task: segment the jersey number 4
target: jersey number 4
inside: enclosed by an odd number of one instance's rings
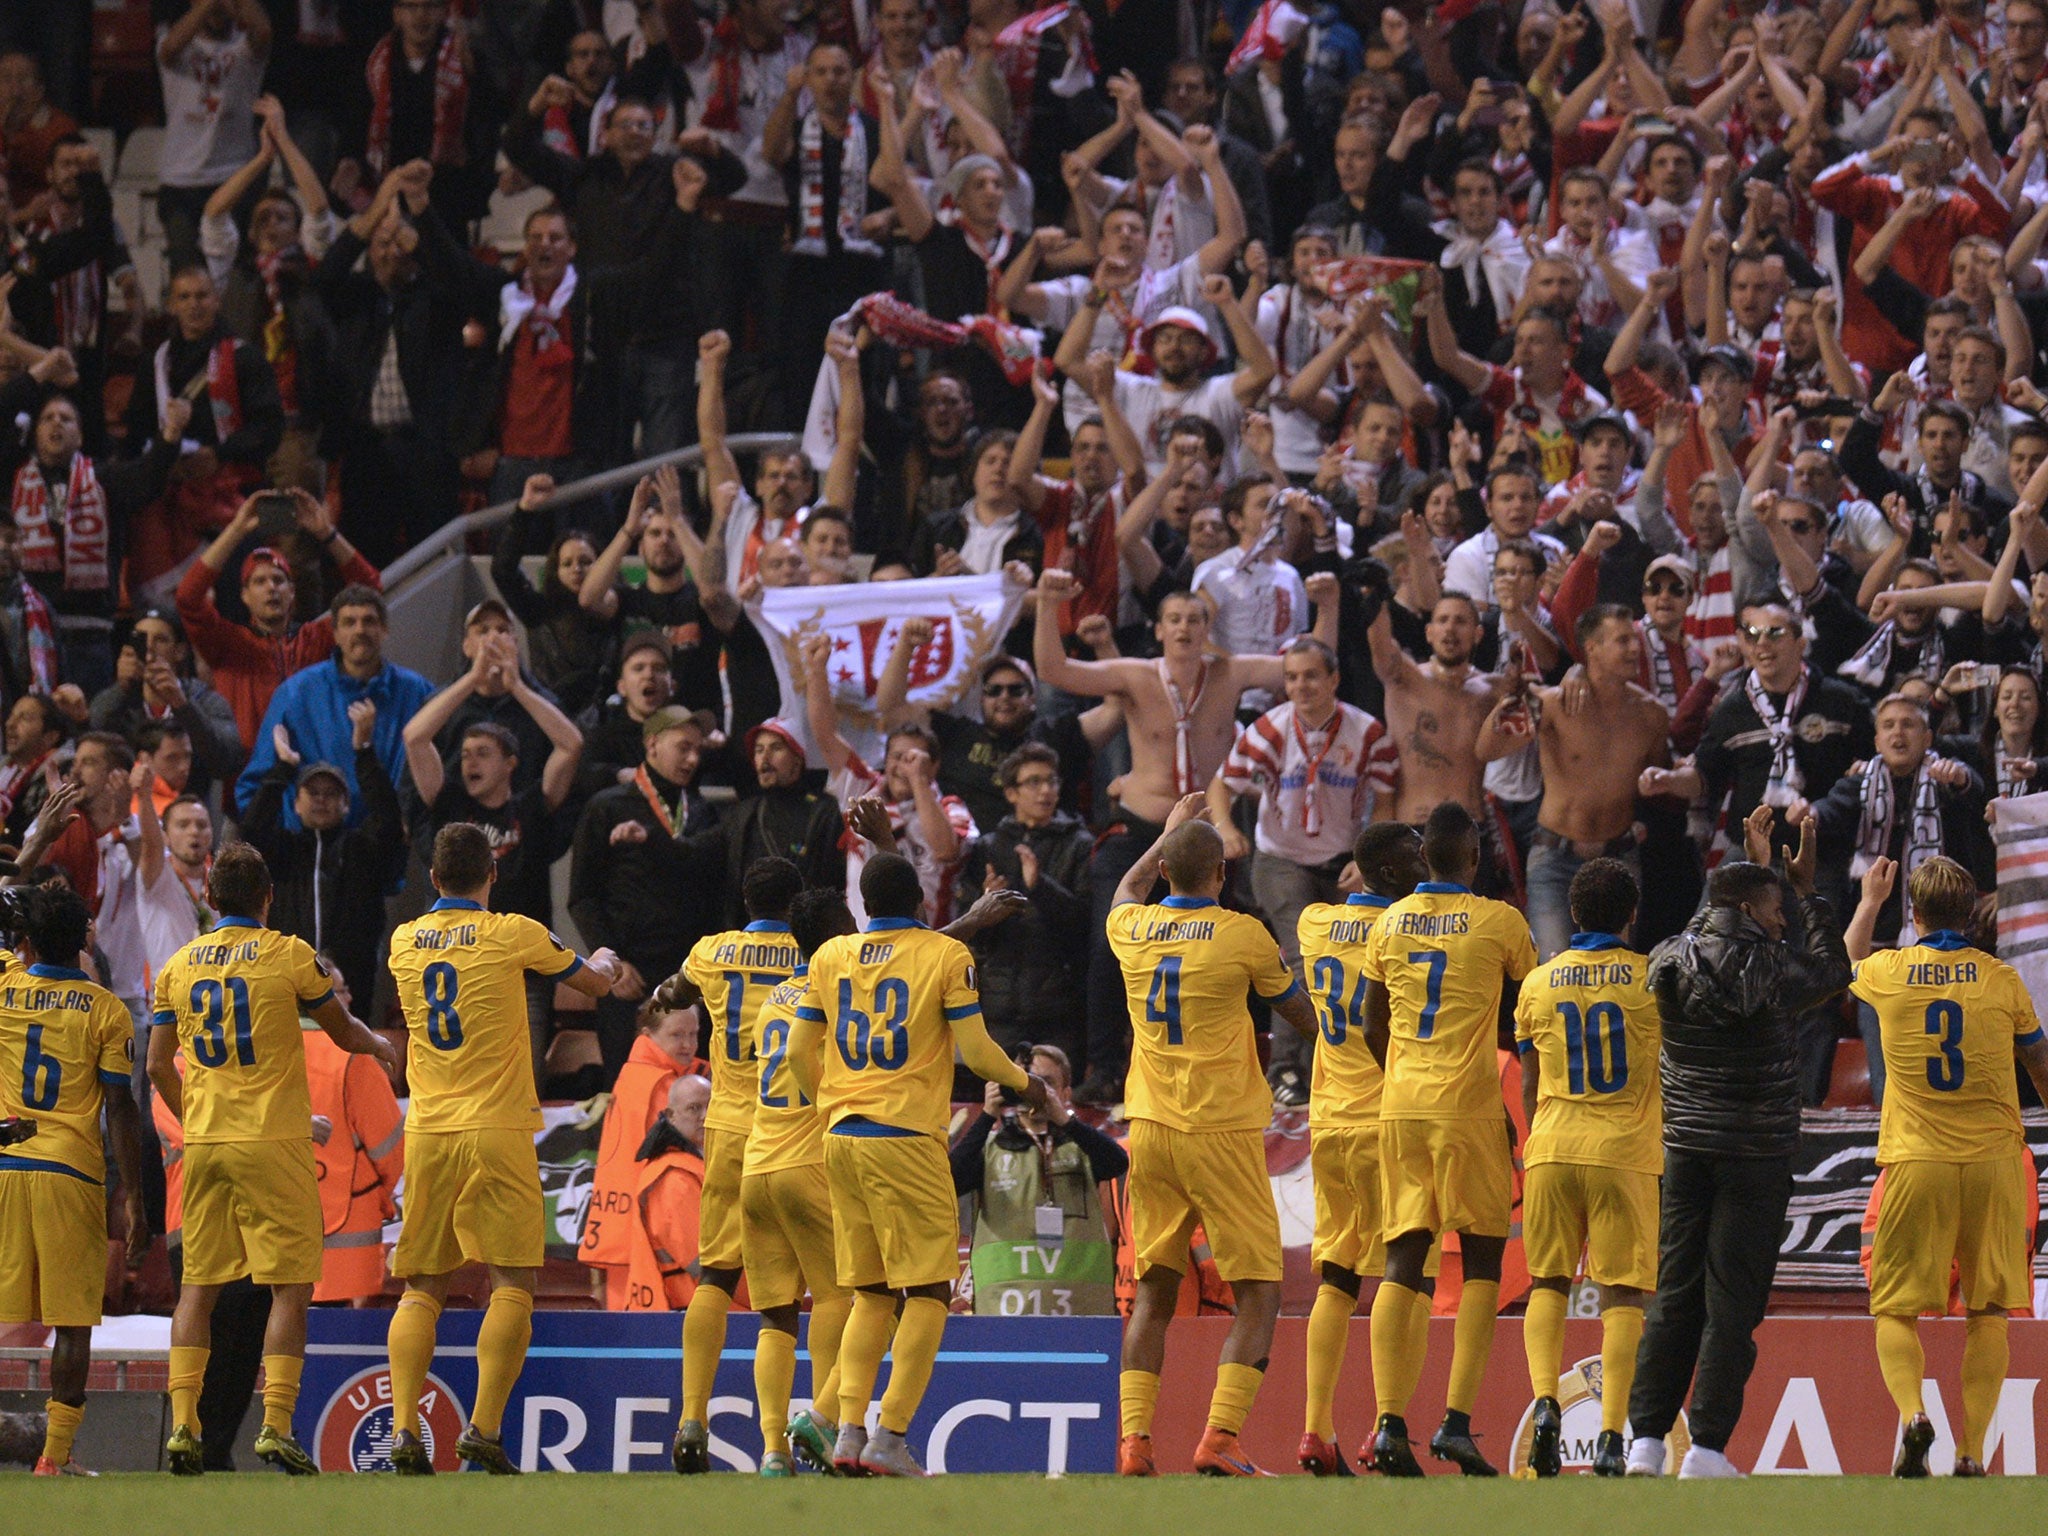
[[[1344,999],[1346,980],[1345,969],[1341,961],[1331,956],[1322,956],[1315,961],[1311,974],[1312,988],[1316,996],[1323,1038],[1333,1046],[1342,1046],[1349,1032],[1362,1029],[1363,994],[1367,978],[1361,972],[1348,1003]]]
[[[1149,985],[1146,1000],[1146,1022],[1156,1024],[1163,1024],[1165,1028],[1165,1044],[1178,1047],[1183,1041],[1180,995],[1181,956],[1169,956],[1160,960],[1156,966]]]
[[[872,1011],[863,1011],[853,1006],[853,985],[851,979],[841,979],[838,988],[838,1008],[834,1036],[839,1055],[849,1070],[859,1071],[871,1065],[880,1070],[893,1071],[904,1067],[908,1057],[907,1017],[910,1000],[908,984],[902,978],[884,978],[875,986]]]

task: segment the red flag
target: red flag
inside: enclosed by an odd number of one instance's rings
[[[1310,18],[1288,0],[1265,0],[1226,62],[1226,75],[1263,59],[1279,59],[1308,26]]]

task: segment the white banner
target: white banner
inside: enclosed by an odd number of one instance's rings
[[[813,634],[829,635],[834,647],[827,666],[841,734],[867,763],[880,767],[885,737],[875,701],[880,679],[904,620],[922,616],[934,622],[934,637],[912,655],[909,674],[908,700],[926,710],[956,710],[975,682],[980,666],[1001,649],[1003,638],[1016,621],[1025,590],[1006,583],[1000,572],[984,575],[766,590],[752,614],[770,653],[781,690],[781,717],[811,750],[812,766],[820,765],[807,721],[800,646]]]
[[[1998,907],[1998,956],[2016,967],[2034,997],[2048,996],[2048,792],[2024,797],[1994,799],[1994,837],[1997,855]]]

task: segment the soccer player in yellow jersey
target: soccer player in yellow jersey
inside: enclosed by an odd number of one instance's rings
[[[1657,1284],[1662,1117],[1658,1065],[1662,1022],[1648,984],[1648,959],[1623,942],[1638,907],[1639,888],[1625,863],[1601,857],[1579,867],[1567,892],[1574,932],[1565,951],[1524,980],[1515,1010],[1523,1105],[1530,1129],[1524,1157],[1523,1237],[1532,1284],[1523,1333],[1535,1403],[1530,1463],[1539,1479],[1561,1472],[1562,1409],[1558,1399],[1567,1293],[1584,1250],[1587,1276],[1599,1289],[1603,1330],[1600,1428],[1591,1469],[1599,1476],[1624,1476],[1627,1404],[1644,1323],[1644,1298]]]
[[[1516,984],[1536,965],[1536,954],[1526,918],[1506,903],[1474,896],[1469,887],[1479,863],[1479,835],[1470,811],[1455,801],[1433,809],[1425,827],[1423,853],[1431,878],[1382,914],[1367,945],[1364,1012],[1367,1040],[1383,1067],[1381,1162],[1385,1275],[1374,1301],[1370,1342],[1379,1415],[1370,1458],[1374,1469],[1388,1475],[1419,1476],[1404,1417],[1425,1360],[1427,1336],[1412,1325],[1413,1312],[1428,1305],[1421,1290],[1430,1243],[1445,1230],[1459,1232],[1463,1275],[1445,1417],[1430,1442],[1431,1454],[1477,1476],[1497,1475],[1471,1438],[1470,1419],[1493,1336],[1500,1275],[1512,1204],[1511,1126],[1502,1100],[1496,1050],[1504,987]]]
[[[702,1036],[712,1071],[713,1094],[703,1134],[704,1182],[700,1206],[699,1276],[683,1322],[681,1415],[671,1454],[677,1473],[709,1472],[709,1405],[726,1331],[726,1319],[743,1269],[741,1183],[747,1139],[759,1090],[754,1058],[758,1015],[769,993],[795,971],[800,959],[786,919],[790,902],[802,888],[801,870],[786,858],[758,859],[745,873],[741,894],[751,921],[742,929],[709,934],[694,945],[679,971],[656,991],[656,1000],[665,1008],[682,1008],[701,1001],[708,1021]]]
[[[1297,1460],[1304,1470],[1318,1476],[1352,1476],[1335,1442],[1334,1407],[1352,1317],[1366,1276],[1379,1276],[1384,1263],[1379,1176],[1381,1070],[1364,1040],[1362,957],[1376,919],[1392,902],[1411,893],[1425,875],[1418,834],[1403,822],[1380,822],[1360,830],[1352,854],[1365,889],[1338,903],[1316,903],[1304,908],[1298,923],[1299,954],[1322,1034],[1314,1055],[1309,1111],[1316,1230],[1310,1258],[1322,1278],[1308,1323],[1305,1360],[1306,1422]],[[1427,1328],[1427,1309],[1416,1309],[1412,1326]]]
[[[273,888],[266,865],[254,847],[236,843],[221,850],[208,876],[208,900],[221,917],[212,930],[182,947],[158,972],[148,1059],[150,1081],[184,1131],[183,1279],[172,1324],[169,1376],[173,1429],[166,1447],[167,1466],[176,1475],[198,1475],[203,1469],[198,1401],[210,1351],[212,1310],[221,1287],[245,1275],[272,1292],[263,1350],[264,1420],[254,1446],[259,1457],[299,1476],[318,1469],[290,1432],[303,1364],[307,1308],[321,1272],[324,1227],[311,1140],[312,1112],[300,1016],[311,1017],[341,1049],[396,1066],[396,1051],[338,1003],[327,968],[303,940],[265,928]]]
[[[92,1328],[100,1322],[107,1228],[100,1118],[103,1106],[126,1203],[129,1260],[138,1264],[150,1243],[140,1184],[139,1113],[132,1092],[133,1025],[125,1005],[74,966],[87,943],[92,914],[68,887],[48,886],[19,893],[25,968],[10,965],[0,977],[0,1122],[13,1121],[32,1132],[20,1141],[0,1142],[0,1324],[39,1323],[53,1330],[46,1432],[35,1475],[78,1473],[70,1450],[84,1411]]]
[[[481,827],[455,822],[436,833],[430,871],[439,898],[421,918],[399,925],[391,937],[389,967],[408,1027],[408,1081],[412,1094],[406,1126],[406,1187],[401,1235],[389,1266],[407,1285],[390,1322],[388,1341],[394,1414],[393,1470],[405,1476],[432,1473],[432,1448],[421,1440],[419,1402],[434,1352],[436,1327],[452,1273],[467,1261],[485,1264],[492,1289],[476,1342],[477,1394],[456,1449],[462,1459],[499,1476],[518,1472],[501,1443],[502,1414],[530,1343],[534,1283],[544,1257],[544,1212],[534,1135],[542,1125],[534,1083],[524,981],[529,971],[595,998],[609,994],[619,963],[610,950],[598,950],[587,963],[533,918],[487,910],[496,869],[492,846]]]
[[[815,1469],[829,1472],[838,1429],[836,1366],[853,1296],[837,1279],[831,1195],[825,1172],[824,1119],[802,1090],[788,1059],[791,1034],[801,1008],[816,1009],[808,977],[808,960],[826,940],[858,932],[841,889],[801,891],[788,906],[789,929],[803,959],[789,978],[772,990],[759,1011],[755,1044],[758,1067],[755,1113],[746,1144],[746,1165],[740,1195],[745,1272],[750,1299],[762,1316],[755,1357],[756,1396],[764,1440],[762,1476],[791,1475],[791,1446]],[[808,1346],[812,1364],[813,1407],[791,1418],[789,1404],[794,1378],[799,1303],[807,1289],[813,1300]]]
[[[1156,1475],[1150,1431],[1167,1338],[1194,1227],[1204,1226],[1220,1276],[1233,1286],[1237,1314],[1221,1355],[1205,1430],[1193,1458],[1196,1471],[1219,1476],[1262,1476],[1237,1443],[1261,1382],[1280,1303],[1282,1242],[1263,1150],[1272,1094],[1260,1070],[1246,994],[1253,990],[1303,1036],[1315,1030],[1315,1011],[1261,920],[1217,905],[1227,872],[1221,835],[1201,817],[1205,796],[1182,797],[1170,813],[1161,837],[1129,870],[1116,891],[1106,931],[1124,978],[1133,1026],[1133,1050],[1126,1086],[1130,1163],[1128,1182],[1137,1288],[1121,1351],[1119,1474]],[[1144,900],[1163,871],[1170,894],[1156,906]]]
[[[852,1475],[924,1476],[903,1438],[927,1385],[939,1349],[958,1268],[958,1210],[946,1148],[955,1049],[969,1070],[1044,1104],[1045,1084],[1013,1063],[987,1036],[971,953],[961,941],[923,926],[924,894],[915,866],[897,854],[877,854],[861,870],[860,892],[869,918],[866,932],[829,939],[809,959],[813,1001],[799,1008],[787,1054],[799,1088],[826,1116],[825,1165],[835,1227],[837,1282],[857,1292],[840,1349],[834,1465]],[[866,1435],[865,1417],[885,1351],[894,1361],[875,1436]],[[899,1296],[903,1313],[891,1343]]]
[[[1963,1423],[1953,1467],[1957,1476],[1983,1476],[1983,1442],[2008,1369],[2007,1311],[2028,1304],[2031,1278],[2028,1234],[2035,1193],[2035,1171],[2022,1134],[2014,1054],[2048,1100],[2048,1043],[2025,985],[2011,966],[1974,947],[1964,936],[1979,894],[1968,871],[1950,858],[1935,856],[1914,867],[1906,885],[1918,942],[1872,954],[1874,925],[1896,885],[1897,865],[1890,859],[1873,860],[1844,942],[1855,967],[1850,991],[1877,1012],[1886,1077],[1876,1156],[1886,1180],[1872,1249],[1869,1292],[1881,1372],[1901,1414],[1902,1436],[1894,1476],[1926,1477],[1935,1431],[1923,1408],[1924,1356],[1917,1330],[1918,1315],[1946,1312],[1953,1263],[1968,1313],[1961,1376]]]

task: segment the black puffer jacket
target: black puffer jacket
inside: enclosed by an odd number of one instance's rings
[[[994,832],[974,838],[963,855],[956,887],[962,907],[980,893],[986,872],[992,865],[1013,889],[1025,890],[1017,853],[1020,842],[1029,846],[1041,866],[1029,909],[977,935],[972,941],[985,1019],[991,1036],[1007,1050],[1020,1041],[1058,1040],[1077,1032],[1071,1022],[1080,1016],[1088,960],[1089,862],[1093,841],[1078,818],[1058,812],[1046,826],[1028,829],[1014,816],[1005,817]]]
[[[1736,907],[1705,907],[1683,933],[1660,944],[1651,957],[1650,982],[1659,1005],[1663,1032],[1661,1059],[1665,1146],[1710,1157],[1786,1157],[1798,1146],[1801,1103],[1796,1021],[1804,1013],[1842,991],[1850,981],[1850,963],[1830,907],[1823,898],[1801,898],[1804,938],[1773,943],[1753,920]]]

